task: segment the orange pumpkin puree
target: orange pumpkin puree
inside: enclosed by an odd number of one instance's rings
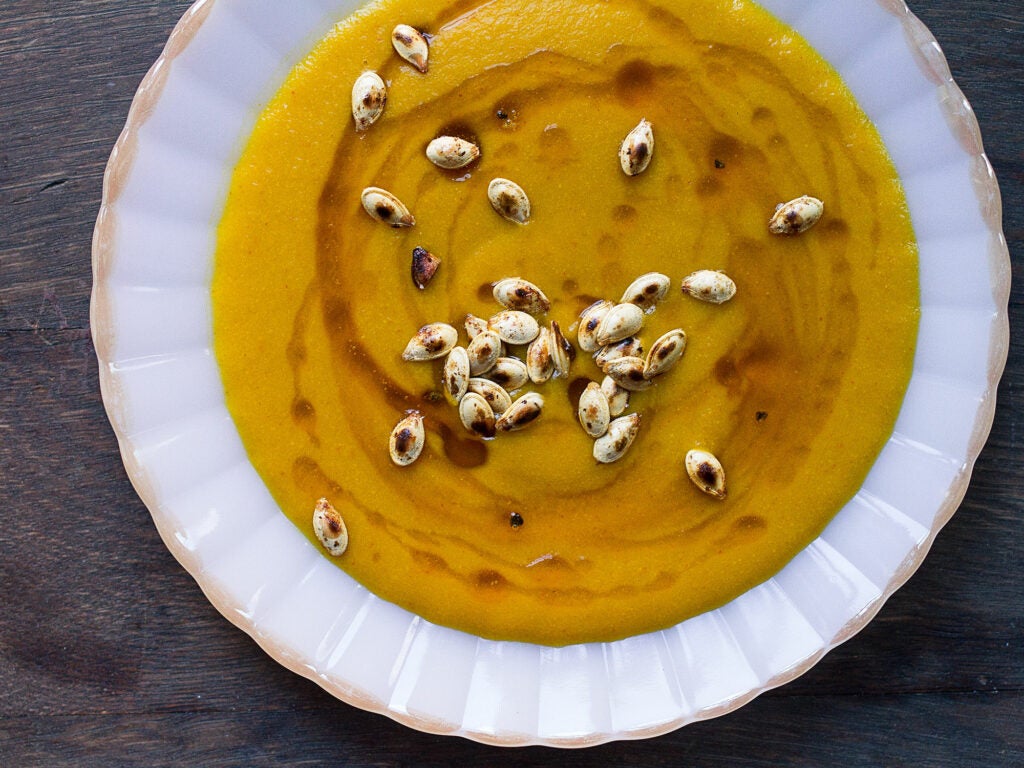
[[[834,71],[793,31],[747,0],[569,0],[431,3],[393,0],[373,5],[339,24],[294,71],[261,115],[234,174],[218,236],[213,288],[215,344],[228,405],[252,461],[286,515],[315,543],[310,521],[317,498],[326,495],[346,518],[351,544],[335,563],[376,594],[431,621],[486,637],[555,645],[615,639],[663,628],[723,604],[775,574],[817,535],[857,490],[891,431],[910,376],[919,313],[916,244],[897,175],[875,130]],[[526,430],[484,442],[463,429],[456,410],[439,396],[441,363],[407,363],[399,356],[420,325],[441,320],[460,327],[467,311],[486,317],[501,309],[489,295],[493,281],[519,275],[539,285],[553,301],[548,317],[568,330],[581,309],[600,296],[616,301],[633,278],[652,270],[672,277],[672,293],[645,321],[645,346],[673,327],[685,328],[690,344],[680,363],[630,404],[644,419],[637,439],[622,461],[597,466],[590,439],[575,421],[575,400],[586,380],[603,378],[590,356],[580,353],[569,376],[536,387],[547,400],[543,416]],[[350,108],[351,83],[368,67],[390,82],[386,112],[368,131],[355,133]],[[819,225],[797,237],[770,236],[766,224],[776,204],[806,194],[825,200],[825,214]],[[388,434],[407,409],[420,409],[427,423],[427,448],[412,466],[396,467],[388,457]],[[441,171],[423,155],[427,142],[448,132],[477,140],[482,159],[462,171]],[[716,307],[682,295],[679,280],[697,269],[722,269],[739,285],[734,300]],[[726,467],[728,499],[703,495],[686,476],[683,457],[694,446],[712,451]],[[534,219],[521,227],[494,214],[485,189],[493,177],[513,178],[530,196]],[[657,140],[647,172],[630,179],[619,169],[618,144],[642,117],[652,122]],[[414,212],[416,227],[394,230],[369,218],[359,204],[366,186],[388,188]],[[400,22],[432,33],[429,73],[420,74],[393,53],[389,33]],[[411,251],[421,245],[443,259],[434,281],[421,292],[410,279]]]

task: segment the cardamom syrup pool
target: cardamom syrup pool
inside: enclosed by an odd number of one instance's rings
[[[857,489],[890,434],[909,379],[919,314],[916,245],[899,181],[876,132],[833,70],[799,37],[752,2],[718,0],[530,3],[520,0],[445,4],[390,0],[340,22],[291,75],[260,117],[236,169],[219,229],[213,288],[215,346],[230,411],[254,466],[284,511],[316,546],[310,523],[315,500],[326,495],[346,519],[351,545],[335,563],[376,594],[432,621],[486,637],[556,645],[614,639],[662,628],[723,604],[774,574],[814,538]],[[635,443],[619,463],[599,467],[575,418],[575,403],[586,382],[603,376],[588,354],[577,355],[570,376],[536,387],[548,401],[542,417],[526,431],[485,442],[468,433],[441,394],[440,363],[405,363],[400,354],[420,325],[497,312],[490,285],[503,277],[521,276],[542,287],[563,330],[596,298],[616,300],[636,276],[661,271],[674,280],[669,297],[645,320],[644,343],[677,326],[687,331],[690,346],[676,368],[630,402],[644,420]],[[766,223],[776,204],[807,193],[826,201],[823,221],[799,238],[772,237]],[[369,68],[389,82],[387,110],[368,131],[355,133],[349,104],[352,82]],[[419,409],[427,421],[427,447],[413,466],[398,468],[388,459],[388,434],[407,409]],[[701,494],[687,478],[682,459],[695,446],[715,453],[726,467],[730,492],[724,502]],[[682,296],[678,281],[697,269],[724,269],[739,285],[735,299],[720,307]],[[531,196],[533,221],[521,227],[498,217],[487,202],[486,186],[495,176],[513,179]],[[629,179],[618,169],[618,143],[644,117],[653,123],[657,147],[648,171]],[[396,231],[370,219],[359,204],[366,186],[388,188],[415,213],[416,227]],[[442,172],[423,156],[428,141],[447,132],[478,142],[482,158],[467,168]],[[388,35],[398,22],[431,32],[430,70],[422,75],[395,56]],[[421,292],[409,279],[410,253],[419,245],[443,259],[431,284]]]

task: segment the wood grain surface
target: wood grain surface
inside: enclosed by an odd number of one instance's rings
[[[89,334],[90,244],[105,163],[126,116],[135,89],[187,5],[187,0],[4,0],[0,5],[0,753],[0,766],[447,766],[457,763],[518,766],[1024,766],[1024,435],[1024,344],[1014,336],[992,433],[961,509],[940,536],[922,568],[862,633],[830,654],[805,676],[724,718],[693,725],[659,738],[564,753],[538,747],[503,751],[458,739],[424,735],[336,701],[313,684],[279,667],[210,606],[195,583],[168,553],[126,477],[98,390],[96,363]],[[1021,325],[1024,231],[1024,10],[1018,0],[917,0],[912,7],[940,39],[955,76],[976,111],[1001,186],[1015,282],[1009,310],[1013,329]]]

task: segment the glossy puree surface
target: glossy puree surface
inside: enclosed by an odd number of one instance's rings
[[[373,5],[339,24],[292,73],[261,116],[234,174],[218,236],[213,288],[215,345],[228,405],[254,466],[284,511],[318,548],[310,523],[315,500],[326,495],[346,519],[351,545],[335,563],[376,594],[436,622],[487,637],[556,645],[614,639],[662,628],[722,604],[771,576],[813,539],[858,488],[892,429],[910,374],[918,321],[917,253],[898,178],[875,131],[836,75],[800,38],[753,3],[729,0],[437,3],[397,0]],[[632,279],[650,270],[672,277],[671,294],[645,321],[644,346],[675,326],[685,329],[690,343],[681,363],[647,391],[634,394],[629,411],[643,414],[639,436],[622,461],[597,466],[591,441],[575,421],[575,400],[586,381],[604,378],[590,356],[580,352],[569,376],[535,388],[547,398],[544,414],[530,429],[485,442],[469,434],[440,394],[440,363],[405,363],[401,351],[420,325],[441,320],[460,328],[467,311],[486,317],[499,310],[489,286],[503,277],[521,276],[539,285],[553,301],[548,318],[570,329],[581,309],[599,297],[616,301]],[[368,67],[390,82],[387,109],[377,124],[357,135],[350,112],[351,82]],[[825,215],[816,227],[794,238],[769,235],[766,222],[777,204],[806,193],[825,201]],[[409,408],[423,412],[428,433],[423,456],[407,468],[389,460],[387,435]],[[630,179],[618,168],[618,143],[644,116],[655,126],[655,157],[646,173]],[[463,171],[441,171],[423,156],[428,141],[449,132],[479,141],[483,157]],[[522,227],[497,217],[487,200],[487,183],[498,175],[517,181],[531,198],[534,219]],[[739,286],[735,299],[718,307],[681,295],[679,280],[697,269],[724,269]],[[714,452],[726,467],[728,499],[702,495],[687,477],[682,458],[695,446]],[[414,229],[390,229],[366,216],[358,197],[371,184],[393,191],[417,217]],[[422,75],[393,54],[389,32],[401,22],[432,33],[429,73]],[[439,255],[443,264],[426,291],[413,287],[408,268],[416,245]]]

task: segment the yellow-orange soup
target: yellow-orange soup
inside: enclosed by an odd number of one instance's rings
[[[215,346],[229,408],[250,457],[284,512],[316,544],[310,518],[318,497],[328,497],[347,521],[351,545],[335,563],[376,594],[429,620],[482,636],[555,645],[616,639],[672,625],[724,603],[772,576],[815,537],[858,488],[892,429],[909,378],[918,322],[917,248],[899,182],[877,133],[834,71],[794,32],[746,0],[691,0],[423,2],[388,0],[342,21],[296,68],[259,118],[234,174],[219,231],[213,286]],[[516,275],[538,284],[553,302],[547,317],[569,330],[583,308],[600,296],[616,302],[633,279],[650,270],[672,277],[671,293],[644,322],[645,347],[670,328],[683,328],[690,342],[680,364],[630,401],[643,420],[635,443],[618,463],[600,466],[576,417],[576,399],[586,381],[604,378],[590,355],[579,353],[568,376],[526,388],[544,394],[544,415],[526,430],[485,442],[467,431],[440,392],[441,362],[413,363],[400,358],[410,336],[429,321],[461,325],[467,312],[487,318],[501,308],[490,295],[494,281]],[[352,83],[367,68],[389,82],[387,110],[368,131],[355,132],[350,105]],[[824,218],[798,237],[771,236],[766,223],[777,204],[805,194],[824,200]],[[418,408],[426,421],[426,447],[416,463],[400,468],[389,459],[388,436],[405,411]],[[725,466],[729,496],[721,501],[701,493],[685,474],[684,455],[698,446],[715,454]],[[488,203],[487,185],[495,176],[513,179],[528,192],[534,215],[525,227],[501,219]],[[481,159],[460,171],[441,171],[423,153],[429,140],[450,132],[479,142]],[[619,169],[618,145],[642,117],[654,124],[655,151],[648,171],[631,179]],[[680,280],[697,269],[724,270],[739,286],[731,302],[712,306],[681,294]],[[369,218],[359,203],[366,186],[389,189],[414,212],[416,227],[396,230]],[[429,72],[421,74],[393,53],[389,34],[401,22],[432,34]],[[433,283],[419,291],[410,278],[411,252],[418,245],[443,259]]]

